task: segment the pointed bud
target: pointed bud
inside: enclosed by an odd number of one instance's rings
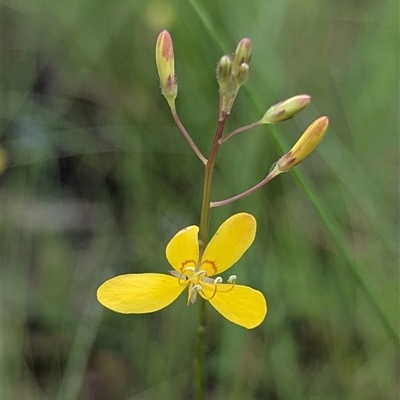
[[[220,60],[217,66],[217,80],[221,90],[225,89],[231,82],[232,78],[232,62],[229,56],[225,55]]]
[[[242,63],[239,67],[235,76],[236,84],[237,82],[238,86],[242,86],[245,82],[246,83],[249,78],[249,65],[245,63]]]
[[[251,57],[251,43],[250,39],[246,38],[243,38],[239,43],[234,54],[232,67],[233,69],[233,73],[235,76],[241,64],[249,64]]]
[[[285,100],[280,102],[269,108],[259,123],[266,124],[275,124],[280,122],[285,121],[291,118],[305,108],[309,104],[311,100],[311,96],[307,95],[298,95]]]
[[[318,145],[324,136],[327,130],[329,121],[327,117],[323,116],[312,123],[306,130],[290,151],[278,160],[274,168],[280,173],[288,171],[298,164],[310,154]]]
[[[168,31],[164,30],[159,34],[156,45],[156,62],[160,83],[161,91],[164,96],[170,105],[171,109],[175,109],[175,99],[177,95],[177,84],[174,67],[174,55],[172,39]]]

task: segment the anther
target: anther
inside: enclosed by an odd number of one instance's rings
[[[227,282],[229,283],[233,283],[234,284],[237,278],[237,276],[235,275],[231,275],[228,280]]]

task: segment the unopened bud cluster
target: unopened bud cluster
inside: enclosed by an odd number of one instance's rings
[[[229,114],[239,89],[249,78],[249,64],[251,57],[251,40],[245,38],[240,41],[232,58],[225,54],[220,60],[217,66],[217,80],[219,85],[220,95],[220,115],[223,113]]]
[[[212,169],[215,162],[218,147],[238,134],[264,124],[276,124],[292,118],[310,104],[311,96],[304,94],[293,96],[270,107],[265,113],[261,119],[248,125],[236,129],[224,136],[224,127],[240,88],[249,78],[249,66],[252,50],[251,41],[247,38],[241,39],[232,57],[228,55],[223,55],[217,65],[217,80],[219,87],[219,120],[213,147],[210,153],[211,160],[204,157],[180,121],[175,105],[178,90],[174,67],[174,54],[172,40],[170,35],[165,29],[158,37],[156,47],[156,61],[161,90],[169,105],[176,123],[192,148],[201,161]],[[309,155],[318,145],[323,138],[327,130],[329,122],[328,117],[324,116],[314,121],[306,130],[290,151],[280,158],[272,167],[266,177],[252,188],[228,199],[210,203],[210,207],[219,207],[240,199],[254,192],[280,174],[291,170]]]

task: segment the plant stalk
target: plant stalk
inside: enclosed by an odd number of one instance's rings
[[[220,139],[220,144],[222,144],[234,136],[238,134],[249,130],[262,125],[263,124],[259,121],[255,122],[237,129],[231,132],[223,138]]]
[[[208,242],[209,236],[209,229],[210,213],[211,209],[210,204],[213,173],[216,159],[220,145],[220,140],[222,136],[228,114],[224,112],[218,122],[218,123],[208,159],[205,168],[202,205],[201,211],[199,237],[199,244],[200,252],[199,256],[200,258]],[[201,298],[200,303],[199,323],[197,340],[195,370],[196,368],[196,386],[195,388],[197,400],[205,400],[205,377],[205,344],[206,322],[207,317],[206,310],[206,304],[205,300]]]
[[[251,188],[239,194],[227,199],[213,202],[210,203],[210,207],[213,208],[218,207],[229,204],[233,202],[243,198],[253,193],[259,189],[274,178],[281,173],[277,170],[275,169],[269,173],[266,178],[265,178],[257,184]]]
[[[203,155],[194,142],[180,120],[176,110],[172,108],[171,112],[175,122],[188,142],[190,146],[198,157],[202,162],[202,163],[206,165],[207,164],[207,160]]]

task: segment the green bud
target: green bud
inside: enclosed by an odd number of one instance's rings
[[[238,86],[242,86],[248,80],[249,76],[249,65],[245,63],[242,63],[239,67],[235,76],[235,79],[238,85]]]
[[[282,101],[271,107],[268,110],[260,121],[260,123],[265,124],[275,124],[280,122],[285,121],[291,118],[302,110],[310,103],[311,99],[310,95],[297,95],[286,100]]]
[[[251,57],[251,43],[250,39],[246,38],[243,38],[239,43],[234,54],[232,67],[233,71],[233,74],[236,75],[239,69],[242,64],[249,64]]]
[[[231,82],[232,78],[232,62],[229,56],[225,55],[220,60],[217,66],[217,80],[221,90],[222,90],[228,86]]]
[[[240,87],[242,85],[249,79],[249,67],[248,63],[251,57],[251,41],[246,38],[240,41],[237,47],[232,60],[227,56],[223,56],[218,64],[217,73],[217,78],[220,88],[220,101],[219,112],[220,118],[223,113],[229,114],[235,100]]]

